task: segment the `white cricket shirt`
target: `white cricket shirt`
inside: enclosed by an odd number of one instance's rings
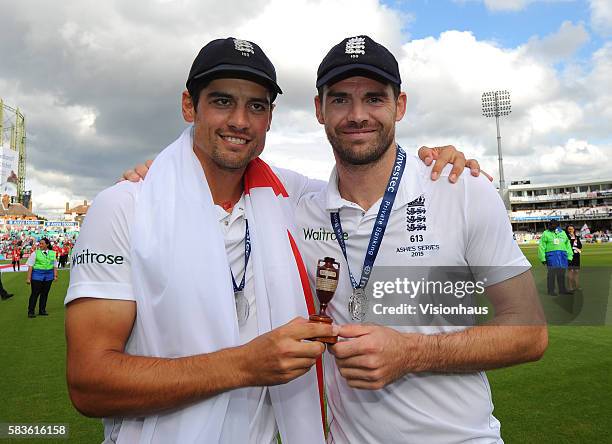
[[[71,280],[64,304],[83,297],[125,300],[135,300],[131,280],[130,255],[130,231],[133,224],[135,204],[143,182],[134,183],[123,181],[101,192],[95,199],[89,210],[71,257]],[[230,265],[239,286],[244,270],[245,208],[243,195],[230,214],[216,205]],[[275,442],[277,427],[267,387],[252,387],[248,394],[250,421],[250,441],[257,444]],[[310,179],[288,170],[274,169],[295,203],[305,193],[321,189],[323,182]],[[257,316],[253,284],[252,260],[248,263],[244,293],[250,305],[249,316],[245,325],[240,327],[240,339],[243,344],[258,336]],[[105,418],[104,422],[105,428],[105,443],[114,443],[121,426],[121,418]],[[129,339],[125,351],[130,354],[131,349]],[[194,231],[193,235],[198,237],[198,232]]]
[[[407,156],[407,163],[375,265],[396,266],[442,265],[447,266],[498,265],[487,285],[492,285],[524,272],[530,265],[513,239],[511,227],[502,202],[492,184],[483,176],[474,179],[467,171],[461,175],[457,184],[448,183],[449,166],[437,182],[430,181],[431,168],[425,166],[417,157]],[[430,373],[408,374],[381,390],[373,391],[351,389],[338,371],[333,355],[325,356],[325,375],[328,405],[331,411],[330,425],[331,441],[338,443],[500,443],[500,422],[494,417],[491,393],[485,373],[451,374]],[[326,190],[306,196],[299,203],[296,218],[299,228],[298,242],[313,286],[317,260],[329,255],[340,263],[340,278],[336,292],[327,312],[339,324],[352,323],[347,307],[352,288],[344,257],[335,237],[330,220],[330,212],[339,211],[345,238],[348,259],[354,278],[359,282],[366,251],[381,201],[365,211],[357,205],[341,198],[337,186],[337,176],[334,168]],[[427,327],[393,327],[404,332],[434,333],[455,331],[463,327]]]

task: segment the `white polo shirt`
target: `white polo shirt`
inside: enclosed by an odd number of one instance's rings
[[[124,181],[100,193],[90,208],[71,256],[71,277],[65,304],[82,297],[127,300],[135,300],[131,283],[130,232],[133,224],[135,205],[143,182],[133,183]],[[217,205],[218,219],[223,232],[228,259],[238,286],[244,273],[245,208],[243,195],[230,214]],[[250,443],[275,443],[277,427],[267,387],[254,387],[249,390],[248,397],[250,420]],[[244,294],[250,304],[249,316],[245,325],[240,326],[240,343],[246,343],[258,335],[257,317],[253,281],[252,261],[250,259],[247,269]],[[287,170],[275,169],[295,204],[304,193],[321,189],[323,183]],[[105,443],[115,442],[121,426],[122,418],[105,418],[104,422],[105,428]],[[133,350],[129,340],[125,348],[128,354]],[[193,235],[198,237],[198,232],[194,231]]]
[[[474,179],[467,171],[461,175],[457,184],[450,184],[444,176],[449,176],[450,165],[437,182],[430,181],[431,167],[426,167],[417,157],[407,156],[407,162],[375,266],[469,266],[497,266],[486,285],[498,283],[521,273],[531,267],[513,239],[510,224],[502,202],[492,184],[482,176]],[[430,373],[408,374],[383,389],[374,391],[351,389],[338,371],[333,356],[327,355],[324,361],[328,404],[331,410],[330,431],[332,441],[336,443],[501,443],[499,422],[493,415],[493,406],[490,389],[485,373],[450,374]],[[334,235],[330,220],[330,212],[339,210],[351,272],[358,283],[366,251],[381,201],[365,211],[357,205],[341,198],[337,186],[337,176],[334,168],[326,190],[308,195],[300,201],[296,217],[299,227],[298,242],[314,289],[313,275],[317,260],[326,256],[334,257],[340,264],[340,282],[327,311],[337,324],[352,323],[347,307],[352,288],[344,257]],[[457,327],[428,327],[393,327],[404,332],[434,333],[456,331]]]

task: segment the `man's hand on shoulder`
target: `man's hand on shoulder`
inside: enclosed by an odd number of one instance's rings
[[[419,158],[428,166],[435,161],[430,178],[435,181],[439,178],[441,172],[446,165],[450,163],[453,167],[449,176],[450,183],[456,183],[457,179],[463,172],[465,167],[470,168],[472,176],[477,177],[481,173],[485,175],[492,183],[493,177],[480,169],[480,165],[476,159],[472,159],[466,160],[464,153],[458,150],[452,145],[431,148],[423,145],[418,151]]]
[[[123,174],[119,181],[127,180],[131,182],[138,182],[145,178],[153,162],[154,161],[150,159],[146,160],[144,164],[139,164],[134,167],[134,169],[126,170]]]

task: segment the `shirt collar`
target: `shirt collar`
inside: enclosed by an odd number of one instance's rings
[[[241,217],[244,217],[245,211],[245,201],[244,194],[242,194],[238,202],[236,202],[232,209],[233,210],[229,213],[223,209],[220,205],[214,205],[217,212],[218,221],[220,222],[227,218],[228,222],[231,223],[235,220]]]
[[[394,208],[400,208],[420,197],[425,191],[427,168],[418,157],[407,155],[405,168],[394,204]],[[331,212],[339,210],[343,208],[355,208],[360,209],[360,206],[341,197],[338,188],[338,176],[336,167],[334,166],[330,176],[326,191],[326,210]]]

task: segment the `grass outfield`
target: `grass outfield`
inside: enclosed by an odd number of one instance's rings
[[[607,304],[612,302],[609,297],[610,279],[605,282],[589,282],[586,276],[581,276],[581,286],[588,298],[587,290],[590,286],[607,292],[606,304],[600,306],[608,312],[607,326],[549,326],[549,346],[542,360],[533,363],[487,372],[494,397],[495,415],[502,423],[502,436],[507,443],[612,443],[612,422],[609,417],[612,410],[612,329],[610,325],[612,312]],[[585,244],[581,258],[581,265],[589,271],[600,269],[612,270],[612,243],[604,244]],[[537,245],[522,246],[523,252],[534,266],[533,270],[541,292],[545,292],[545,268],[537,259]],[[542,294],[542,301],[548,312],[550,307],[550,298]],[[602,297],[602,291],[591,292],[594,297]]]
[[[488,372],[494,397],[495,413],[502,423],[502,435],[506,443],[593,443],[612,442],[612,351],[612,327],[552,326],[550,330],[550,345],[543,359],[539,362]],[[68,398],[65,380],[65,343],[63,327],[63,300],[68,283],[68,271],[60,271],[58,281],[53,284],[48,304],[49,317],[26,318],[29,292],[24,273],[6,273],[1,276],[4,286],[16,296],[0,304],[0,423],[62,423],[70,425],[70,443],[93,443],[102,441],[102,427],[99,420],[86,418],[75,411]],[[612,244],[604,245],[586,245],[583,251],[583,266],[612,267]],[[522,249],[533,264],[537,277],[546,270],[537,262],[536,247],[528,246]],[[14,442],[66,442],[66,440],[21,440]],[[582,285],[586,289],[590,283],[585,279]],[[9,442],[0,438],[0,442]]]
[[[16,295],[12,298],[0,302],[0,397],[2,401],[0,408],[0,423],[61,423],[69,425],[69,440],[61,439],[19,439],[14,442],[53,442],[98,443],[103,441],[103,430],[100,420],[82,417],[73,407],[68,397],[65,379],[65,348],[63,300],[67,290],[70,271],[60,270],[58,280],[52,285],[47,305],[48,317],[38,317],[31,319],[27,317],[27,309],[30,287],[25,284],[25,272],[9,273],[2,273],[2,282],[6,290]],[[1,438],[0,442],[7,442]]]

